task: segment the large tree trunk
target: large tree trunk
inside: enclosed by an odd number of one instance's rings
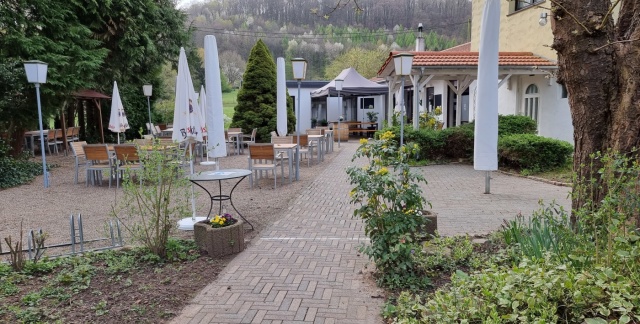
[[[621,152],[630,152],[638,143],[640,128],[640,95],[638,88],[640,61],[638,50],[640,43],[639,0],[624,0],[616,28],[610,12],[611,0],[551,0],[552,14],[553,48],[558,52],[559,68],[558,82],[565,85],[568,91],[574,130],[575,149],[574,162],[574,170],[581,179],[597,178],[597,160],[594,170],[589,167],[591,163],[590,154],[611,149]],[[606,192],[606,188],[594,187],[590,196],[576,197],[573,201],[574,210],[586,201],[591,200],[597,204]]]

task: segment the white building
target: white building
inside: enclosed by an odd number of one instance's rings
[[[548,11],[530,4],[540,0],[501,2],[499,77],[499,113],[506,115],[526,115],[537,121],[539,135],[567,141],[573,144],[573,129],[566,90],[556,82],[557,56],[548,46],[553,40],[549,25],[542,25],[541,14]],[[476,88],[479,34],[482,12],[485,0],[473,0],[472,34],[470,43],[439,52],[418,51],[408,52],[414,55],[412,73],[405,81],[405,102],[409,120],[417,127],[418,119],[418,111],[413,107],[418,107],[421,102],[426,104],[425,108],[431,110],[438,106],[443,108],[444,127],[453,127],[474,120],[476,108]],[[400,77],[396,75],[392,57],[400,52],[391,52],[378,74],[388,80],[390,93],[396,93],[400,87]],[[393,98],[389,98],[387,105],[387,119],[390,120]],[[417,44],[418,49],[422,47],[419,36]]]

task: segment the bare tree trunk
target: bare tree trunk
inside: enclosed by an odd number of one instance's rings
[[[620,10],[620,26],[615,28],[610,12],[611,0],[591,0],[586,4],[581,0],[552,0],[552,29],[554,36],[553,48],[558,52],[559,68],[558,82],[565,85],[568,91],[574,130],[575,151],[574,160],[574,170],[580,178],[587,180],[598,176],[595,172],[599,166],[596,160],[595,171],[589,168],[591,153],[611,149],[621,152],[630,152],[633,147],[637,146],[640,133],[640,93],[638,89],[638,80],[640,64],[638,49],[640,45],[638,11],[640,0],[624,1],[625,7]],[[596,184],[590,196],[573,198],[574,209],[591,200],[597,204],[606,192],[606,188],[598,187],[600,180],[596,177]]]

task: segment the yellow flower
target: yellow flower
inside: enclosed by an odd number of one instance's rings
[[[382,167],[382,169],[381,167],[377,173],[379,175],[384,175],[388,174],[388,169],[386,167]]]
[[[360,142],[361,145],[368,144],[368,140],[364,138],[362,138],[361,137]]]
[[[381,139],[384,140],[389,140],[394,138],[394,133],[390,131],[387,131],[381,135]]]
[[[441,106],[437,106],[434,110],[434,114],[437,116],[441,114],[442,114],[442,108]]]

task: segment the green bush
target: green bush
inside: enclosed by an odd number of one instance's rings
[[[505,220],[499,232],[510,249],[512,259],[516,262],[520,262],[522,258],[533,259],[542,259],[549,253],[554,258],[579,268],[591,263],[592,259],[593,249],[590,244],[585,243],[580,226],[571,226],[569,216],[562,206],[555,204],[551,204],[534,212],[532,216],[526,219],[520,214],[513,220]]]
[[[555,139],[529,134],[517,134],[513,135],[507,135],[499,138],[498,145],[499,165],[521,169],[530,169],[537,172],[548,170],[566,165],[570,159],[573,149],[572,145],[567,142]]]
[[[411,130],[409,133],[408,137],[411,142],[418,144],[419,148],[419,159],[437,160],[441,160],[445,158],[446,147],[445,142],[445,134],[441,131],[426,128],[415,131]]]
[[[473,125],[467,124],[457,127],[448,128],[441,131],[445,141],[445,146],[444,148],[446,157],[452,159],[469,159],[473,157],[474,141],[474,130]]]
[[[378,273],[378,284],[392,289],[404,288],[415,290],[424,288],[430,283],[429,278],[419,271],[413,254],[421,249],[420,242],[426,219],[421,213],[428,204],[422,193],[419,183],[427,183],[422,175],[412,172],[406,161],[417,152],[417,145],[411,144],[398,147],[395,134],[390,131],[378,135],[379,139],[370,141],[363,139],[352,160],[362,159],[369,163],[362,167],[353,165],[346,170],[354,187],[350,192],[351,202],[358,206],[353,215],[363,219],[365,232],[370,239],[370,244],[361,246],[360,250],[375,262]]]
[[[611,320],[619,319],[619,323],[638,322],[637,310],[640,305],[639,283],[608,268],[594,268],[581,271],[549,259],[535,261],[525,260],[515,267],[494,267],[479,273],[468,275],[458,271],[452,278],[451,285],[427,297],[402,293],[398,299],[398,305],[391,308],[393,312],[387,311],[386,315],[393,318],[395,323],[609,323],[604,319]]]
[[[503,136],[517,134],[537,134],[537,125],[535,121],[529,117],[520,115],[499,115],[498,120],[498,136]]]
[[[42,164],[36,162],[28,161],[27,155],[23,155],[19,157],[15,158],[8,155],[10,148],[4,141],[0,139],[0,189],[4,189],[21,185],[29,182],[37,176],[42,174]]]

